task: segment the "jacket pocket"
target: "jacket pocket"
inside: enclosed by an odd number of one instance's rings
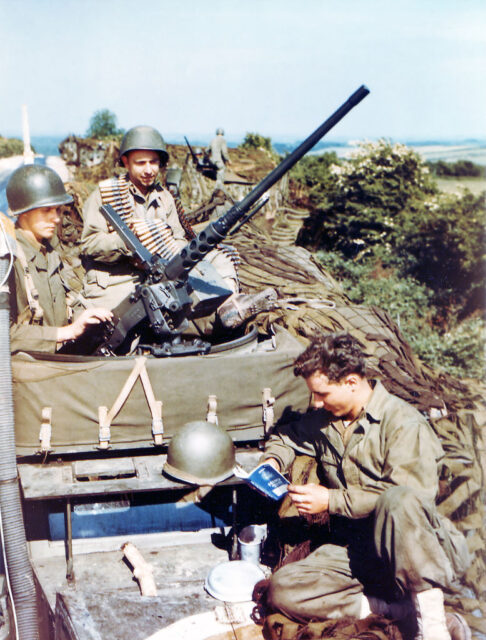
[[[96,271],[95,274],[95,280],[96,282],[101,288],[106,289],[108,285],[110,278],[110,273],[107,271]]]

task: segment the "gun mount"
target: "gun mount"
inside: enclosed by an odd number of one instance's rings
[[[194,150],[188,140],[186,136],[184,136],[184,139],[188,148],[194,164],[197,171],[203,174],[208,174],[208,176],[214,173],[217,169],[216,165],[210,161],[206,153],[203,154],[202,161],[198,156],[198,155]]]
[[[191,270],[204,260],[205,256],[224,240],[235,225],[248,217],[248,213],[267,191],[309,151],[314,145],[370,92],[363,84],[327,119],[239,202],[217,220],[210,223],[176,255],[167,261],[147,250],[119,217],[115,210],[108,206],[101,207],[101,211],[133,252],[138,265],[145,274],[145,281],[136,287],[135,293],[125,300],[114,310],[115,321],[112,333],[97,350],[99,354],[112,355],[125,340],[130,332],[136,331],[141,324],[148,325],[155,336],[156,345],[143,345],[156,356],[177,355],[189,353],[206,353],[211,345],[200,340],[186,344],[181,341],[181,335],[186,329],[191,318],[209,315],[223,302],[230,292],[217,286],[215,291],[211,292],[204,304],[195,309],[191,296],[194,289],[190,274]]]

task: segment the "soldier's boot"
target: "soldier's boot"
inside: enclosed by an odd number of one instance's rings
[[[398,621],[409,619],[413,615],[417,616],[418,632],[415,640],[432,640],[450,637],[451,640],[471,640],[472,636],[468,624],[460,614],[453,612],[444,613],[443,595],[440,589],[432,589],[421,593],[428,595],[416,597],[420,594],[415,594],[414,600],[407,598],[389,603],[376,597],[362,595],[360,618],[364,618],[373,613]],[[440,621],[434,636],[428,630],[431,617]],[[427,626],[427,634],[424,628],[424,616]],[[445,621],[446,632],[450,635],[445,635],[443,621]],[[430,595],[430,591],[435,592]]]
[[[363,593],[361,602],[360,619],[366,618],[369,614],[378,614],[393,620],[399,621],[408,618],[414,614],[415,610],[411,598],[404,598],[398,601],[389,602],[373,596],[365,596]]]
[[[255,294],[234,294],[223,303],[219,308],[217,313],[220,319],[221,323],[225,328],[232,329],[239,327],[247,320],[264,311],[268,311],[275,307],[277,299],[277,292],[272,288],[267,288],[262,291]]]

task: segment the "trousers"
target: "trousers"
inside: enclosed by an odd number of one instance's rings
[[[385,491],[380,497],[372,515],[358,521],[331,515],[330,529],[325,535],[326,541],[304,559],[283,566],[272,575],[267,595],[267,602],[274,609],[293,619],[304,622],[345,616],[359,617],[363,594],[376,596],[388,601],[399,600],[411,592],[418,592],[434,587],[453,588],[456,580],[466,571],[470,560],[465,538],[448,519],[438,513],[435,504],[427,504],[412,488],[397,485]]]

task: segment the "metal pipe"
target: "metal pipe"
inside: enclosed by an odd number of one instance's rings
[[[2,518],[2,532],[8,571],[16,615],[19,640],[39,640],[35,585],[32,567],[29,560],[21,506],[20,491],[16,463],[14,420],[9,325],[9,295],[7,285],[0,288],[0,461],[0,506]],[[9,250],[4,252],[2,238],[8,243],[7,239],[0,237],[0,282],[3,283],[7,279],[9,266]]]

